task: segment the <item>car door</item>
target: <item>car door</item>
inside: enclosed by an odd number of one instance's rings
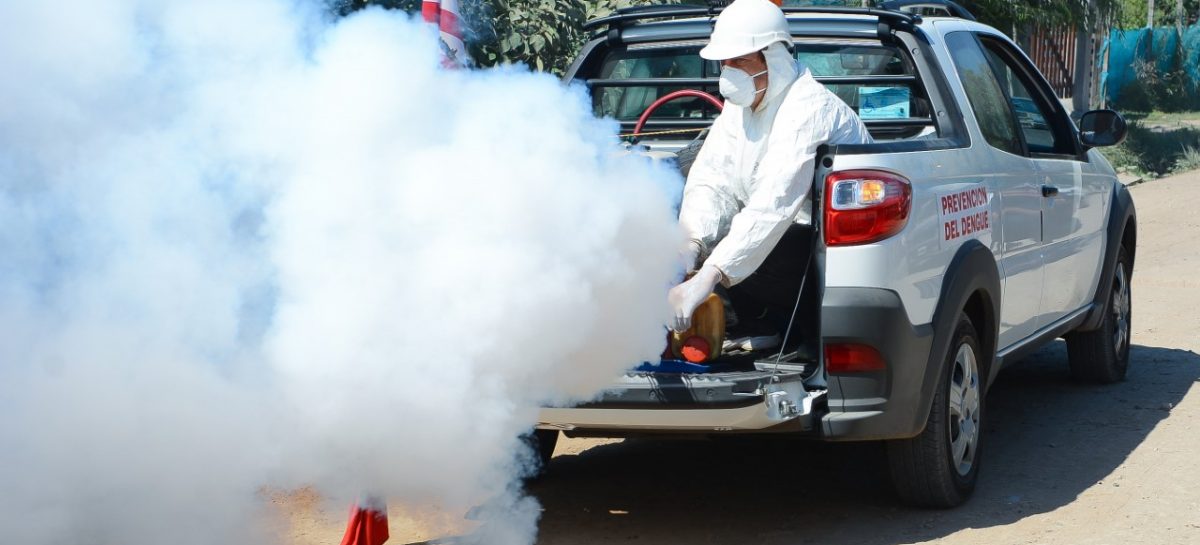
[[[1012,113],[1018,124],[1027,152],[1037,171],[1041,208],[1043,280],[1039,311],[1040,328],[1051,324],[1081,308],[1092,299],[1098,279],[1103,242],[1103,224],[1108,194],[1105,179],[1094,174],[1093,166],[1087,162],[1067,113],[1038,72],[1020,52],[1005,39],[981,34],[980,41],[1011,106]]]
[[[993,198],[998,200],[998,263],[1003,284],[1002,289],[998,348],[1003,349],[1036,332],[1040,325],[1038,320],[1043,278],[1041,207],[1040,185],[1036,166],[1027,155],[1017,123],[1011,113],[1009,103],[980,43],[972,31],[948,32],[945,37],[958,77],[975,118],[978,135],[973,134],[972,159],[980,177],[988,180]]]

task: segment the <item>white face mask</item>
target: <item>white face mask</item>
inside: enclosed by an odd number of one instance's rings
[[[719,82],[719,90],[728,102],[737,106],[748,107],[754,102],[756,95],[766,91],[765,87],[760,90],[755,87],[754,78],[767,73],[767,69],[753,75],[751,75],[737,68],[726,66],[722,70]]]

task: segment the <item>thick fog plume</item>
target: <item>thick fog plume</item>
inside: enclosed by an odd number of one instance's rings
[[[671,203],[681,181],[665,167],[615,152],[614,123],[592,119],[583,91],[522,70],[448,71],[440,69],[435,32],[401,14],[371,9],[334,22],[322,4],[274,0],[0,2],[0,382],[0,542],[31,544],[237,544],[275,540],[262,490],[312,486],[337,503],[373,492],[397,504],[482,513],[485,542],[503,545],[532,542],[538,506],[516,490],[522,462],[517,436],[534,424],[538,404],[587,398],[631,364],[658,354],[676,240]]]

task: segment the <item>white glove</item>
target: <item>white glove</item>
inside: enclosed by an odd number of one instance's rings
[[[672,288],[668,294],[668,302],[671,306],[673,315],[669,326],[673,331],[682,332],[690,327],[692,315],[697,307],[711,294],[722,277],[722,273],[715,266],[705,265],[690,279]]]
[[[680,259],[684,266],[684,274],[688,275],[696,270],[696,266],[701,250],[700,245],[695,241],[689,241],[684,248],[680,250]]]

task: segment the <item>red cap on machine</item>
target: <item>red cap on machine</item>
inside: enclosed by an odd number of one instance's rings
[[[693,363],[701,363],[707,360],[711,352],[711,345],[707,340],[699,336],[691,336],[685,340],[680,350],[681,354],[686,361]]]

